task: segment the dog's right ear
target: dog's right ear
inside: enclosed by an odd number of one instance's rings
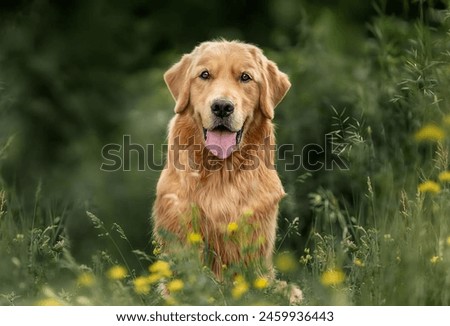
[[[176,113],[180,113],[188,106],[190,97],[190,82],[189,73],[192,60],[191,54],[185,54],[180,61],[171,67],[164,75],[164,79],[170,91],[176,102],[175,111]]]

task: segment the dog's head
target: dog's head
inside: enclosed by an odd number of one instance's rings
[[[238,148],[246,133],[246,129],[259,113],[265,119],[273,119],[275,107],[282,99],[290,87],[290,83],[286,74],[279,71],[275,63],[267,59],[259,48],[252,45],[234,41],[216,41],[199,44],[190,54],[184,55],[181,60],[168,70],[163,77],[176,102],[175,113],[183,113],[188,107],[192,108],[193,116],[198,123],[203,134],[206,147],[216,156],[221,159],[225,159],[230,156],[232,152]]]

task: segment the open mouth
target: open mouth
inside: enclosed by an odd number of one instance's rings
[[[205,139],[206,147],[212,154],[221,159],[226,159],[237,149],[240,142],[242,138],[242,134],[243,128],[236,132],[232,131],[224,125],[220,125],[212,129],[203,128],[204,137]]]

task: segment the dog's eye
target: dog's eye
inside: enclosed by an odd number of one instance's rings
[[[240,81],[245,83],[253,79],[246,73],[242,73],[241,78],[240,76]]]
[[[206,80],[210,78],[210,76],[209,72],[205,70],[205,71],[202,72],[199,77],[204,80]]]

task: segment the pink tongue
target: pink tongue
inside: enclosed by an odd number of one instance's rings
[[[237,133],[228,131],[210,131],[208,130],[206,134],[206,147],[212,154],[221,159],[225,159],[230,156],[233,151],[236,144],[236,137]]]

